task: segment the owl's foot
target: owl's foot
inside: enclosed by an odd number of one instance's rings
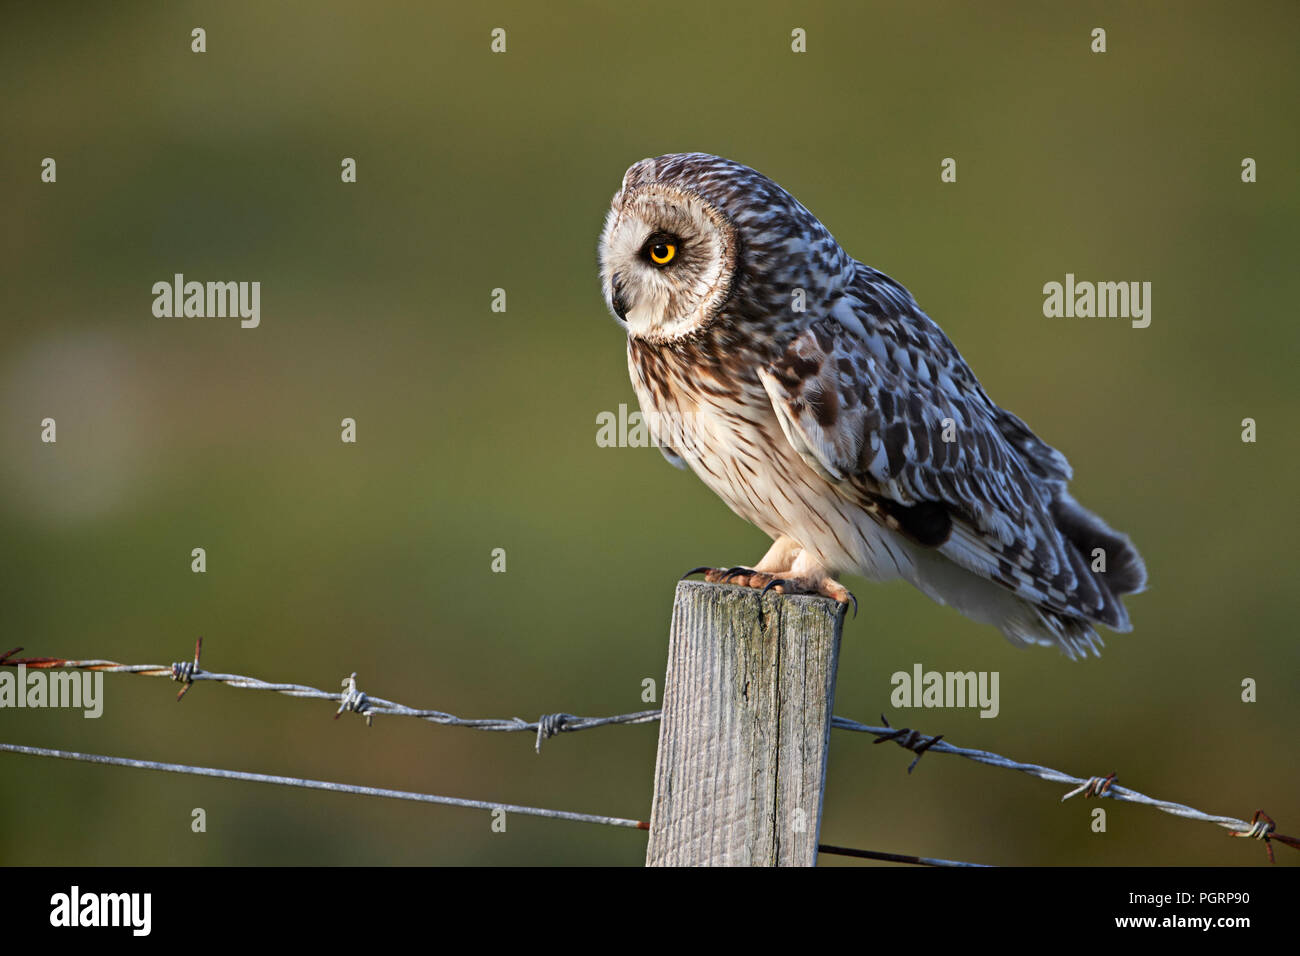
[[[855,618],[858,608],[856,597],[849,590],[828,575],[810,575],[793,571],[770,573],[743,567],[735,567],[727,569],[700,567],[688,572],[682,579],[701,572],[708,583],[723,583],[746,587],[760,588],[764,594],[771,590],[784,594],[815,594],[830,598],[842,604],[851,604]]]
[[[705,581],[709,583],[724,583],[745,586],[762,587],[770,577],[750,568],[739,566],[725,569],[702,566],[686,572],[680,580],[684,580],[696,574],[703,573]],[[749,579],[754,576],[763,578],[763,584],[756,582],[751,584]]]
[[[846,588],[828,575],[818,577],[770,575],[761,575],[770,579],[763,587],[763,593],[772,590],[785,594],[813,594],[830,598],[842,604],[851,605],[855,618],[858,610],[858,604],[855,596]]]

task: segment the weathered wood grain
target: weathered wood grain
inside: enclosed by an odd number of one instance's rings
[[[761,601],[755,589],[684,581],[678,585],[673,613],[646,865],[812,866],[816,859],[839,646],[845,610],[839,603],[821,597],[766,595]]]

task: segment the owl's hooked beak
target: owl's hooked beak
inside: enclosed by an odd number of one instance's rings
[[[619,274],[614,274],[611,284],[612,294],[610,306],[620,321],[626,322],[626,316],[629,306],[623,295]]]

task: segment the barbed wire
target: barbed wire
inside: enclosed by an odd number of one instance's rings
[[[336,720],[343,712],[356,712],[371,722],[376,715],[412,717],[436,724],[496,732],[535,732],[538,754],[544,740],[563,732],[574,732],[603,726],[644,724],[661,719],[660,709],[600,717],[583,717],[566,713],[546,714],[531,722],[520,718],[462,718],[440,710],[419,709],[366,694],[358,689],[355,672],[342,681],[343,691],[333,693],[296,683],[274,683],[243,675],[215,673],[201,669],[202,637],[196,643],[194,660],[164,665],[129,665],[107,660],[75,660],[51,657],[15,658],[21,646],[0,655],[0,666],[93,671],[169,678],[184,684],[176,697],[179,702],[196,681],[213,681],[240,689],[269,691],[293,697],[337,701]],[[1157,799],[1114,783],[1116,774],[1081,778],[1048,767],[1013,760],[988,751],[959,747],[942,740],[943,735],[929,736],[908,728],[893,728],[882,714],[882,726],[872,726],[838,716],[832,717],[832,728],[875,735],[874,743],[893,742],[917,754],[907,770],[910,774],[926,752],[959,756],[982,764],[1026,773],[1048,782],[1072,785],[1061,801],[1077,796],[1107,798],[1149,806],[1182,818],[1215,824],[1230,831],[1231,836],[1263,840],[1271,863],[1274,859],[1272,841],[1300,850],[1300,839],[1276,832],[1275,822],[1261,810],[1257,810],[1250,821],[1209,813],[1176,802]]]
[[[441,725],[504,733],[536,732],[535,748],[539,754],[543,741],[558,734],[614,725],[632,725],[652,722],[660,719],[660,711],[656,709],[604,717],[584,717],[566,713],[544,714],[532,722],[518,717],[504,718],[466,719],[438,710],[416,708],[366,694],[358,689],[355,672],[343,680],[341,692],[329,692],[304,684],[272,682],[244,675],[211,672],[201,669],[202,637],[196,643],[194,659],[164,666],[152,664],[132,665],[106,660],[76,660],[50,657],[13,658],[22,648],[18,647],[0,655],[0,666],[25,666],[30,669],[65,669],[169,678],[183,684],[176,700],[181,700],[195,682],[211,681],[244,690],[267,691],[298,698],[327,700],[339,704],[335,718],[346,712],[358,713],[371,723],[374,716],[398,716],[414,718]]]
[[[837,716],[832,717],[832,728],[875,735],[874,743],[893,742],[917,754],[907,770],[910,774],[925,753],[950,754],[991,766],[1018,771],[1050,782],[1073,785],[1073,789],[1062,796],[1061,802],[1076,796],[1107,798],[1153,807],[1167,813],[1188,819],[1211,823],[1230,830],[1232,836],[1263,840],[1271,863],[1274,859],[1271,843],[1275,840],[1293,848],[1300,848],[1300,839],[1276,832],[1274,821],[1259,809],[1249,822],[1233,817],[1209,814],[1184,804],[1153,798],[1134,790],[1114,784],[1117,774],[1081,778],[1044,766],[1016,761],[988,751],[959,747],[941,740],[943,735],[928,736],[907,728],[893,728],[882,713],[883,727],[875,727]]]

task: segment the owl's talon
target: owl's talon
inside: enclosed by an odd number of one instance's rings
[[[815,591],[817,593],[837,601],[842,604],[851,604],[853,611],[853,615],[856,619],[858,608],[858,603],[855,595],[832,578],[828,577],[821,581]]]
[[[732,583],[742,586],[751,585],[750,578],[760,573],[750,568],[742,566],[735,566],[725,569],[706,566],[700,566],[685,573],[680,580],[685,580],[695,574],[703,573],[705,581],[709,583]]]
[[[851,605],[855,619],[858,611],[858,603],[855,595],[832,578],[828,577],[809,580],[796,577],[790,579],[772,576],[763,589],[762,594],[774,589],[779,589],[777,593],[803,593],[827,597],[840,603]]]
[[[741,566],[735,566],[725,569],[709,569],[705,574],[705,580],[710,583],[733,584],[739,586],[753,586],[753,576],[759,573],[749,568]]]

